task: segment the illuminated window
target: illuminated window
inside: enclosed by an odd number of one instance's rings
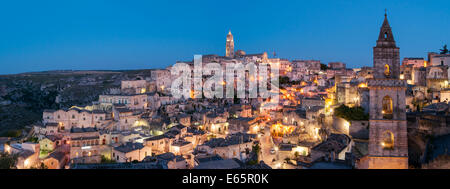
[[[384,132],[382,136],[383,136],[382,143],[381,141],[381,146],[385,149],[393,149],[394,147],[394,136],[392,132],[388,131],[387,131],[385,132]]]
[[[393,107],[392,98],[388,96],[385,96],[382,101],[382,110],[383,118],[386,119],[392,119]]]
[[[385,76],[389,77],[390,75],[390,69],[389,65],[386,64],[384,67],[385,68],[384,72]]]

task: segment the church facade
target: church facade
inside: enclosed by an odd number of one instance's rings
[[[359,168],[378,169],[408,169],[408,163],[407,125],[406,116],[405,93],[407,85],[406,80],[400,80],[400,60],[399,49],[396,45],[392,31],[387,19],[386,15],[380,31],[376,46],[373,49],[373,79],[368,80],[368,87],[370,92],[369,113],[369,139],[368,154],[360,160]]]

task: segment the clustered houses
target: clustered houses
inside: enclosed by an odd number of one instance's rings
[[[428,60],[421,58],[404,58],[402,65],[389,23],[386,15],[374,52],[374,66],[350,69],[342,62],[331,62],[326,65],[317,60],[290,60],[279,58],[270,58],[267,53],[249,54],[242,50],[234,50],[234,38],[230,31],[227,36],[226,56],[212,55],[201,56],[203,65],[210,63],[218,63],[224,68],[231,63],[265,63],[279,66],[280,84],[279,100],[258,98],[184,98],[176,99],[170,94],[171,82],[175,79],[170,68],[152,71],[148,80],[140,78],[122,82],[120,91],[103,94],[89,106],[43,111],[42,124],[34,125],[34,134],[38,139],[39,143],[3,144],[3,151],[19,154],[18,168],[38,167],[42,164],[49,168],[150,168],[154,169],[255,168],[336,168],[387,168],[392,165],[397,168],[407,168],[406,125],[409,131],[434,136],[444,136],[450,133],[449,124],[450,117],[448,79],[450,55],[429,53]],[[362,114],[356,115],[338,111],[360,107],[364,110]],[[246,72],[245,77],[252,81],[261,81],[260,77],[255,78]],[[179,61],[193,67],[194,61]],[[206,80],[209,76],[203,76],[202,81]]]

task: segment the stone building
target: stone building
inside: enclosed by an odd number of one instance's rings
[[[113,148],[113,158],[118,162],[131,162],[136,160],[138,161],[142,161],[146,156],[150,156],[152,153],[151,147],[145,145],[141,143],[138,143],[128,142],[116,147]]]
[[[151,81],[157,82],[156,83],[157,91],[161,92],[165,92],[170,91],[171,83],[172,85],[173,78],[170,71],[171,67],[166,68],[168,69],[164,69],[152,70],[151,73]]]
[[[428,53],[428,64],[431,66],[439,66],[437,65],[446,66],[450,66],[450,54],[444,54],[432,53]]]
[[[100,136],[98,130],[95,128],[71,128],[70,133],[70,142],[71,146],[70,151],[70,155],[71,163],[100,163],[101,159],[102,146],[99,140]]]
[[[121,90],[123,93],[132,94],[140,94],[145,93],[149,91],[148,89],[147,82],[148,81],[144,80],[136,79],[138,80],[133,80],[121,81]]]
[[[416,68],[424,67],[428,66],[426,64],[428,63],[423,59],[425,58],[404,58],[402,62],[402,65],[411,65]]]
[[[361,69],[357,74],[358,77],[361,77],[367,79],[373,78],[373,68],[371,67],[361,67]]]
[[[328,65],[329,68],[332,69],[344,69],[346,68],[346,64],[342,62],[329,62]]]
[[[214,138],[208,141],[201,145],[197,146],[197,152],[201,154],[214,155],[218,155],[225,159],[230,159],[234,158],[241,159],[246,159],[246,152],[251,151],[254,141],[255,136],[257,135],[240,133],[229,135],[225,138]]]
[[[434,91],[440,91],[448,87],[448,74],[447,69],[448,71],[448,66],[446,65],[437,65],[433,66],[428,66],[426,69],[426,83],[427,87],[432,89]]]
[[[124,105],[129,108],[132,109],[146,109],[148,106],[147,99],[148,101],[148,95],[146,94],[120,94],[116,95],[110,94],[112,95],[99,95],[99,103],[104,105],[105,106],[111,106],[117,104]]]
[[[228,57],[233,58],[235,54],[234,49],[234,43],[233,34],[232,36],[231,31],[229,31],[228,35],[227,33],[226,48],[226,55],[224,56]]]
[[[358,167],[360,168],[379,169],[404,169],[408,168],[408,152],[407,133],[405,97],[406,81],[400,79],[400,62],[399,49],[396,45],[391,28],[388,22],[386,13],[385,18],[380,31],[376,46],[373,48],[374,58],[374,78],[367,81],[370,92],[369,135],[369,150],[368,155],[362,158]]]
[[[100,127],[108,122],[109,116],[106,112],[99,110],[92,110],[84,108],[73,107],[66,110],[62,109],[58,110],[44,110],[43,115],[43,121],[44,125],[52,124],[56,124],[59,132],[69,131],[73,127]]]

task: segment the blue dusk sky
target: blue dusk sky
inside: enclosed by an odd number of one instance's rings
[[[378,36],[379,29],[383,21],[385,9],[402,57],[427,57],[427,52],[437,51],[445,44],[450,44],[450,8],[448,0],[411,0],[407,1],[391,0],[374,1],[370,0],[349,1],[345,0],[295,1],[278,0],[274,1],[219,0],[191,1],[123,1],[110,0],[98,1],[93,0],[61,1],[33,1],[16,0],[0,2],[0,74],[10,74],[35,71],[56,70],[107,70],[163,68],[173,64],[178,60],[191,60],[194,54],[213,54],[224,55],[226,34],[231,30],[235,40],[235,50],[241,49],[249,53],[268,52],[271,56],[274,50],[279,58],[298,59],[317,59],[325,63],[332,61],[343,61],[350,67],[372,66],[372,49]]]

